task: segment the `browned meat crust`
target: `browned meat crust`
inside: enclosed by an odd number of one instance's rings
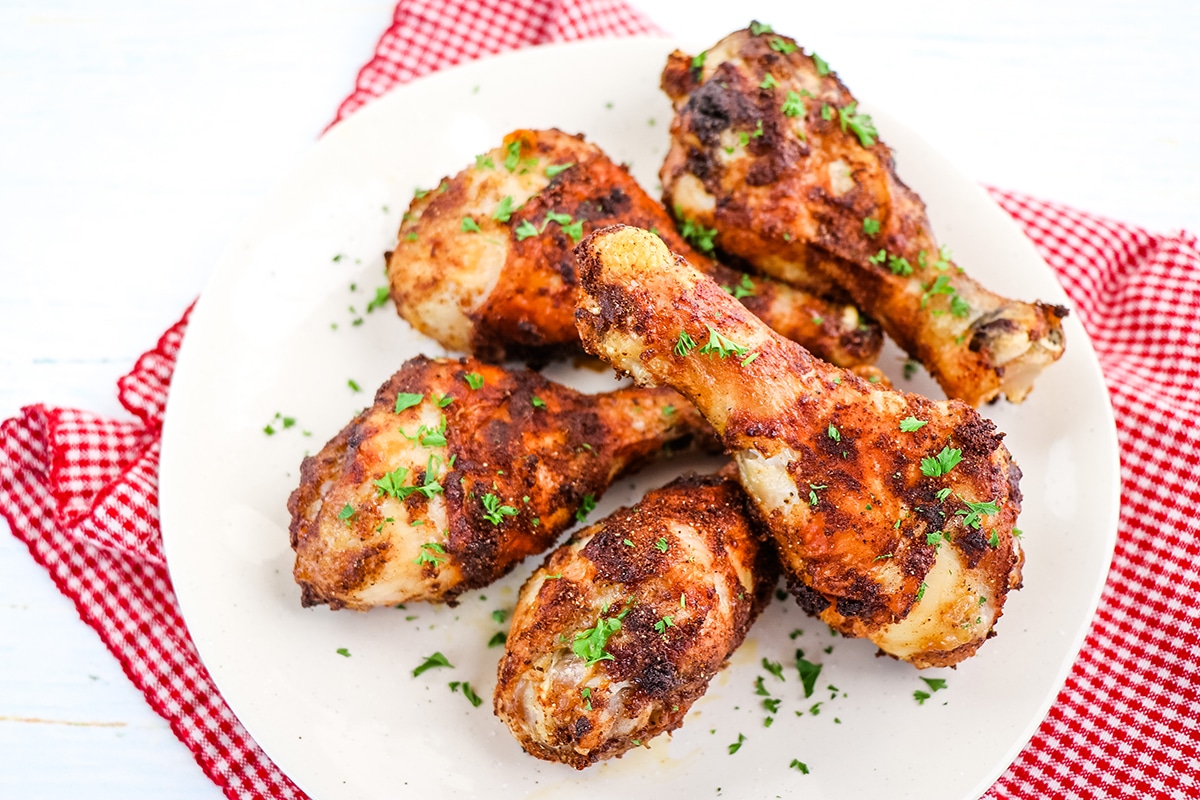
[[[577,317],[585,347],[641,382],[658,382],[676,388],[705,415],[739,465],[741,480],[772,532],[786,573],[800,604],[846,635],[868,637],[886,652],[921,667],[951,665],[971,654],[990,634],[1009,590],[1020,585],[1022,554],[1012,531],[1020,511],[1019,472],[994,425],[961,401],[939,401],[876,386],[812,357],[801,347],[771,332],[725,293],[643,231],[619,226],[598,232],[580,245],[581,303]]]
[[[845,290],[909,354],[923,363],[948,395],[977,406],[1002,394],[1017,403],[1028,393],[1037,375],[1063,353],[1061,321],[1068,311],[1061,306],[1010,300],[986,290],[961,270],[938,245],[919,197],[897,177],[891,152],[835,73],[784,36],[739,30],[709,49],[698,69],[691,57],[677,51],[668,59],[661,84],[676,106],[671,147],[661,171],[665,203],[697,224],[716,229],[716,246],[781,279],[811,286],[816,270]]]
[[[506,137],[503,146],[481,157],[477,164],[444,181],[441,188],[412,202],[387,265],[393,297],[402,316],[427,335],[452,348],[465,349],[491,361],[506,358],[543,359],[579,348],[573,317],[577,283],[573,249],[581,237],[598,228],[620,222],[652,230],[742,300],[745,305],[783,335],[801,342],[821,357],[844,366],[871,364],[883,344],[880,326],[862,316],[844,298],[834,299],[725,267],[696,251],[676,230],[665,210],[645,193],[624,167],[616,164],[595,145],[554,130],[517,130]],[[461,311],[447,324],[447,304],[456,304]]]
[[[756,616],[767,603],[778,574],[774,556],[747,511],[745,495],[735,481],[723,477],[691,475],[649,492],[634,508],[622,508],[554,551],[522,588],[498,677],[494,707],[528,753],[580,769],[623,753],[681,725],[692,703],[704,693],[710,680],[743,639]],[[575,649],[590,630],[595,649]],[[602,625],[614,626],[608,637],[598,641],[595,632]]]
[[[291,544],[296,551],[295,578],[302,591],[302,603],[361,609],[411,600],[453,601],[461,592],[495,581],[528,555],[543,552],[618,476],[708,428],[692,407],[669,389],[623,389],[600,395],[584,395],[527,370],[511,370],[469,359],[416,358],[409,361],[377,391],[375,401],[314,456],[303,460],[300,484],[289,498]]]

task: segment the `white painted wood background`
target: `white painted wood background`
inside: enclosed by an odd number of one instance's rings
[[[205,2],[6,0],[0,4],[0,419],[42,401],[117,415],[114,382],[194,298],[238,224],[320,134],[391,18],[392,3],[376,0],[209,0]],[[971,176],[1161,230],[1200,230],[1200,4],[1189,2],[1014,0],[1002,3],[863,0],[833,3],[634,0],[665,29],[689,41],[708,42],[756,17],[818,49],[851,87],[919,131]],[[0,797],[215,798],[221,795],[124,677],[119,667],[16,539],[0,531]]]

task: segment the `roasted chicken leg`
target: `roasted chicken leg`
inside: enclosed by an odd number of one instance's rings
[[[853,305],[724,267],[693,249],[675,229],[669,215],[645,193],[624,167],[616,165],[594,143],[553,130],[518,130],[506,136],[503,145],[477,158],[475,165],[444,181],[440,188],[416,198],[405,215],[388,266],[391,293],[400,314],[415,327],[450,349],[468,351],[482,358],[541,358],[579,350],[573,315],[577,290],[573,247],[587,232],[619,222],[655,230],[673,248],[709,274],[776,330],[804,344],[817,355],[845,367],[874,363],[883,341],[878,325],[859,315]]]
[[[578,247],[582,291],[577,320],[585,347],[642,384],[669,384],[691,400],[712,425],[739,466],[741,481],[772,532],[792,592],[804,608],[846,635],[866,637],[886,653],[920,667],[952,665],[973,654],[993,630],[1009,590],[1020,587],[1023,556],[1012,531],[1020,509],[1019,472],[994,425],[960,400],[939,401],[876,386],[814,358],[798,345],[774,334],[706,277],[669,252],[658,238],[637,228],[617,227],[597,232]]]
[[[709,429],[693,408],[670,390],[623,389],[594,396],[584,395],[527,370],[509,370],[475,361],[418,357],[409,361],[378,390],[374,401],[318,453],[302,462],[300,485],[289,498],[291,544],[296,552],[294,574],[305,604],[360,609],[412,600],[452,601],[465,590],[481,587],[504,575],[524,557],[545,551],[567,527],[582,518],[616,477],[695,433],[711,439]]]
[[[662,74],[662,85],[675,107],[670,149],[661,170],[664,202],[702,228],[713,228],[716,248],[744,259],[761,272],[806,285],[814,266],[843,288],[905,350],[925,366],[947,394],[976,406],[1002,395],[1015,402],[1023,400],[1039,373],[1062,355],[1064,343],[1061,321],[1068,311],[1061,306],[1010,300],[988,291],[957,267],[936,240],[921,199],[896,176],[891,150],[879,139],[870,117],[858,110],[855,99],[824,62],[764,25],[731,34],[697,58],[675,51]]]
[[[774,555],[747,513],[745,494],[735,480],[716,476],[688,476],[648,493],[634,508],[622,508],[554,551],[522,587],[498,675],[493,708],[529,754],[582,769],[600,760],[617,756],[661,733],[679,727],[693,702],[704,693],[710,680],[744,638],[753,620],[768,600],[779,571]]]

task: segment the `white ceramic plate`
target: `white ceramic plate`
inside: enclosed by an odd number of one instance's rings
[[[956,671],[921,672],[875,655],[866,642],[835,638],[790,602],[775,602],[675,735],[583,772],[527,757],[489,708],[499,650],[485,645],[500,626],[491,612],[511,608],[531,562],[494,587],[465,596],[458,608],[413,605],[363,614],[301,608],[291,569],[285,500],[297,482],[299,460],[337,432],[406,358],[444,353],[385,307],[362,313],[382,279],[383,258],[415,186],[432,187],[516,128],[553,126],[586,133],[657,194],[657,168],[665,151],[670,108],[656,87],[668,42],[626,39],[532,49],[449,70],[395,91],[332,130],[251,221],[221,263],[192,316],[168,404],[161,472],[161,509],[167,557],[178,598],[199,652],[235,713],[279,766],[316,799],[359,798],[808,797],[971,798],[985,791],[1030,737],[1062,684],[1094,610],[1113,549],[1119,494],[1114,426],[1104,386],[1086,335],[1072,317],[1067,323],[1068,350],[1024,405],[988,407],[1024,472],[1025,590],[1011,596],[995,639]],[[1067,302],[1051,273],[1007,217],[985,195],[913,135],[877,111],[878,129],[897,152],[900,173],[925,198],[939,236],[983,283],[1012,296]],[[677,462],[620,482],[605,498],[592,520],[688,465]],[[805,699],[793,661],[797,647],[824,666],[814,696]],[[611,388],[611,378],[564,365],[551,372],[587,388]],[[906,384],[894,350],[880,363],[902,387],[938,393],[921,375]],[[413,678],[412,669],[437,650],[455,665]],[[448,688],[449,681],[468,681],[485,700],[479,708]],[[781,704],[770,716],[753,690],[758,675]],[[919,706],[913,692],[930,689],[921,677],[945,678],[946,687]],[[764,658],[785,664],[782,683],[760,666]],[[297,420],[284,430],[276,414]]]

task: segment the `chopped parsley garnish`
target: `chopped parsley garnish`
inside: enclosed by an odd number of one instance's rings
[[[402,484],[406,479],[409,471],[407,467],[402,466],[391,472],[385,473],[383,477],[373,482],[379,493],[402,499],[412,492],[417,487],[407,487]]]
[[[413,676],[416,677],[431,669],[444,667],[453,668],[453,666],[443,654],[439,651],[434,653],[425,659],[423,663],[413,670]]]
[[[841,442],[841,435],[839,430],[833,425],[830,423],[827,429],[827,434],[829,438],[836,442]]]
[[[927,684],[932,692],[935,692],[944,688],[946,688],[946,679],[938,678],[929,678],[923,677],[920,679]]]
[[[881,222],[872,218],[868,217],[863,219],[862,226],[863,232],[871,236],[878,234],[881,228]]]
[[[504,164],[505,168],[510,172],[514,171],[519,163],[522,146],[520,141],[513,141],[507,147],[507,155]]]
[[[900,430],[904,432],[915,432],[929,423],[926,421],[920,420],[910,415],[899,423]]]
[[[964,516],[963,525],[979,530],[981,526],[981,516],[999,513],[999,508],[994,502],[988,501],[980,503],[975,503],[963,500],[969,510],[959,510],[955,514]]]
[[[412,562],[419,565],[430,563],[437,567],[449,560],[445,558],[440,558],[435,554],[445,554],[446,551],[440,543],[434,542],[428,542],[421,544],[418,557]]]
[[[797,50],[799,48],[794,44],[786,41],[780,37],[776,37],[771,40],[770,45],[771,49],[784,55],[787,55]]]
[[[737,752],[746,740],[746,737],[740,733],[738,735],[737,741],[728,745],[728,751],[731,755]]]
[[[338,513],[337,518],[345,523],[347,527],[351,527],[351,522],[356,513],[356,511],[351,504],[347,503]]]
[[[965,318],[970,315],[971,308],[970,304],[959,294],[955,293],[951,299],[950,311],[952,315],[958,318]]]
[[[944,245],[939,248],[938,255],[938,260],[934,262],[934,268],[940,270],[946,270],[950,265],[951,257],[951,251],[949,247]]]
[[[939,294],[945,294],[956,295],[956,291],[953,287],[949,285],[949,277],[946,275],[939,275],[925,290],[922,295],[920,308],[925,309],[930,298]]]
[[[860,144],[864,147],[871,147],[875,143],[878,133],[870,116],[856,111],[857,102],[852,102],[841,109],[839,115],[843,132],[848,128],[859,138]]]
[[[781,111],[785,116],[794,117],[806,114],[807,110],[804,105],[799,94],[794,91],[789,91],[784,102],[781,107]]]
[[[751,138],[758,138],[764,135],[763,121],[759,119],[756,124],[756,130],[751,134]]]
[[[582,239],[583,235],[582,228],[584,220],[580,219],[570,224],[561,226],[563,231],[572,238],[574,243],[578,243]]]
[[[337,649],[336,653],[344,657],[350,657],[351,654],[347,648],[342,647]]]
[[[664,417],[670,417],[676,413],[676,409],[673,405],[669,404],[663,408],[662,413]]]
[[[821,110],[820,112],[822,119],[827,121],[832,119],[834,111],[832,107],[827,104],[822,104]]]
[[[920,585],[916,594],[916,600],[918,601],[922,600],[926,592],[928,587],[926,582],[922,581]]]
[[[810,488],[809,498],[810,502],[810,506],[814,507],[819,504],[819,498],[816,493],[816,490],[822,490],[828,488],[828,485],[821,485],[809,484]]]
[[[468,682],[462,682],[454,681],[449,684],[451,691],[458,691],[460,686],[463,694],[474,707],[479,707],[483,701],[472,688]]]
[[[672,617],[668,615],[664,617],[654,624],[655,631],[660,634],[664,634],[667,627],[676,627]]]
[[[494,169],[494,162],[490,156],[486,154],[480,154],[475,157],[475,163],[476,169]]]
[[[348,379],[347,384],[350,389],[355,392],[361,392],[361,388],[359,384],[353,379]]]
[[[692,59],[691,64],[692,69],[699,70],[703,68],[707,55],[707,51],[703,51]]]
[[[480,232],[481,230],[477,222],[471,216],[467,216],[462,219],[460,228],[464,232]]]
[[[613,617],[599,619],[595,627],[576,632],[572,644],[573,652],[589,667],[603,660],[614,660],[615,657],[604,649],[612,635],[621,628],[621,621],[628,612],[628,609]]]
[[[743,275],[738,285],[733,287],[727,286],[721,286],[726,292],[733,295],[735,299],[741,299],[745,297],[755,295],[755,285],[748,275]]]
[[[948,474],[961,460],[961,450],[946,446],[934,457],[926,457],[921,460],[921,472],[927,477],[939,477]]]
[[[515,516],[519,513],[517,509],[511,506],[502,504],[499,498],[495,494],[488,492],[483,496],[481,501],[485,512],[483,517],[497,527],[500,525],[504,517],[510,517]]]
[[[674,350],[675,354],[682,357],[688,355],[697,347],[697,343],[692,338],[686,331],[680,331]]]
[[[999,544],[999,537],[996,529],[992,529],[989,537],[987,541],[990,547],[996,548]]]
[[[680,233],[684,239],[704,254],[713,254],[715,247],[716,228],[708,229],[701,224],[690,218],[683,216],[681,208],[676,207],[676,216],[682,219],[683,224],[680,229]]]
[[[596,506],[596,501],[593,494],[587,494],[582,499],[580,508],[576,511],[575,516],[577,521],[581,522],[585,521],[588,515]]]
[[[699,353],[707,355],[717,355],[722,358],[726,358],[730,355],[735,355],[740,358],[745,357],[749,351],[748,347],[738,344],[719,332],[710,325],[706,325],[710,334],[708,342],[700,348]]]
[[[764,709],[773,714],[778,713],[778,710],[782,702],[782,698],[769,698],[761,701],[761,704]]]
[[[573,166],[574,166],[574,162],[570,162],[563,164],[549,165],[545,170],[545,175],[550,178],[554,177]]]
[[[437,428],[431,428],[425,425],[420,425],[416,433],[412,436],[405,434],[402,428],[398,432],[410,441],[418,441],[423,447],[436,447],[445,446],[447,442],[445,435],[447,424],[446,418],[443,413],[440,417],[440,422]]]
[[[881,249],[873,256],[868,257],[868,261],[873,264],[882,264],[887,258],[887,253],[885,249]]]
[[[537,396],[533,395],[530,400],[531,404],[534,408],[545,408],[546,404],[544,400]]]
[[[823,60],[819,55],[814,52],[812,56],[818,75],[823,76],[828,75],[830,71],[828,63]]]
[[[777,678],[777,679],[781,681],[785,680],[783,674],[783,666],[778,662],[773,662],[764,657],[761,662],[762,668]]]
[[[810,774],[809,767],[805,763],[800,761],[797,759],[792,759],[789,767],[797,770],[803,774]]]
[[[395,413],[399,413],[409,408],[417,406],[424,400],[424,393],[417,393],[401,392],[397,394],[394,409]]]
[[[823,665],[814,663],[805,659],[803,651],[798,649],[795,653],[795,661],[802,684],[804,688],[804,694],[805,698],[810,697],[814,691],[816,682],[821,672]]]
[[[373,482],[380,495],[388,495],[400,500],[404,500],[413,493],[419,493],[428,499],[444,490],[435,478],[436,468],[436,458],[431,454],[426,470],[424,486],[409,486],[402,484],[410,471],[405,467],[400,467],[390,473],[385,473],[384,477]]]
[[[492,619],[499,624],[502,624],[506,621],[508,613],[506,609],[497,609],[491,612]]]
[[[770,692],[765,688],[763,676],[757,676],[754,683],[755,689],[755,694],[770,697]]]
[[[518,241],[522,241],[527,238],[538,235],[539,231],[529,220],[523,220],[517,227],[514,232]]]
[[[654,547],[661,552],[667,552],[669,545],[667,539],[664,537],[660,537],[654,542]]]
[[[765,33],[769,33],[773,32],[772,26],[770,24],[760,23],[757,21],[752,21],[749,27],[750,33],[755,36]]]
[[[772,89],[779,85],[771,73],[766,73],[766,74],[763,80],[759,85],[759,89]]]
[[[944,532],[940,531],[934,531],[926,533],[926,544],[938,548],[942,542],[948,538]]]
[[[514,210],[513,205],[513,197],[510,194],[501,200],[496,209],[491,216],[496,220],[503,223],[509,222],[512,214]]]
[[[894,255],[888,256],[888,266],[892,273],[897,275],[906,276],[913,274],[913,270],[910,264],[905,258]]]
[[[477,390],[484,385],[484,379],[480,374],[472,372],[465,375],[464,379],[468,386],[472,390]]]
[[[366,313],[370,313],[379,308],[385,306],[390,298],[388,287],[377,287],[373,299],[370,300],[366,308]]]
[[[591,699],[592,691],[590,687],[583,687],[580,692],[581,697],[585,702],[585,708],[588,712],[593,710]]]
[[[912,694],[918,705],[923,705],[925,701],[931,698],[930,693],[920,690],[915,690]]]

